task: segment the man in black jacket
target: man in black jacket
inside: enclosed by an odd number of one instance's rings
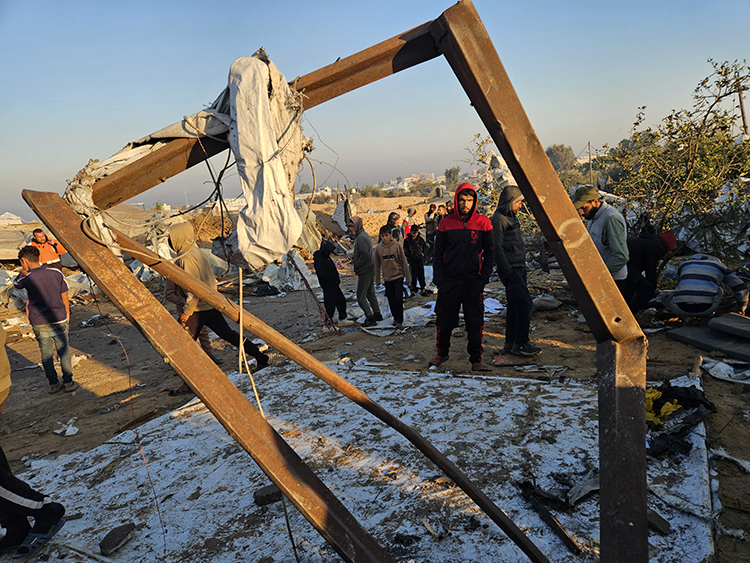
[[[347,318],[346,307],[346,300],[340,288],[340,277],[336,267],[330,255],[335,248],[334,243],[327,239],[323,239],[321,243],[320,249],[313,254],[313,261],[316,274],[323,292],[324,300],[324,308],[329,317],[333,320],[334,311],[338,309],[340,322]]]
[[[676,249],[676,239],[671,229],[659,235],[644,230],[637,238],[627,238],[627,243],[629,255],[628,268],[628,274],[622,294],[633,314],[645,308],[654,296],[658,281],[657,276],[658,265],[667,252]]]
[[[531,344],[529,334],[533,303],[527,284],[526,253],[517,213],[523,205],[524,197],[515,184],[508,184],[500,195],[497,209],[491,219],[494,234],[495,258],[499,276],[506,289],[507,306],[506,317],[506,335],[503,353],[511,353],[517,355],[532,356],[540,353],[541,349]]]

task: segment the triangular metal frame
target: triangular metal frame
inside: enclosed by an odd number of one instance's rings
[[[606,563],[647,562],[645,420],[646,338],[622,298],[540,144],[471,0],[461,0],[436,19],[291,82],[292,86],[304,94],[307,109],[382,78],[442,55],[449,63],[517,181],[559,263],[597,341],[599,384],[601,514],[600,521],[601,562]],[[192,350],[197,344],[177,334],[164,316],[150,310],[159,304],[134,287],[132,273],[121,270],[99,246],[99,257],[92,254],[92,243],[75,226],[77,217],[52,194],[24,191],[24,198],[85,269],[166,358],[189,354],[191,364],[212,373],[218,369]],[[154,187],[174,175],[226,149],[228,145],[207,137],[200,143],[194,139],[177,139],[93,185],[93,200],[103,210]],[[328,514],[317,514],[298,495],[295,503],[346,561],[391,561],[390,557],[354,522],[340,521]],[[216,396],[197,382],[189,370],[175,367],[221,421],[248,416],[246,407],[230,406],[225,396]],[[290,481],[278,484],[293,499],[297,483],[311,479],[302,468],[299,475],[289,476]],[[252,444],[237,436],[236,427],[224,426],[252,454]],[[284,450],[283,440],[271,431],[266,439]],[[533,561],[547,561],[531,547],[524,550]],[[178,348],[165,349],[165,341]],[[324,494],[312,486],[313,495]]]

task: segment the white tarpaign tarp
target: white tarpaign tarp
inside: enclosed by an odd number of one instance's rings
[[[107,215],[99,215],[91,196],[94,183],[153,152],[175,138],[215,137],[221,139],[225,135],[234,154],[247,206],[241,210],[237,232],[240,251],[249,265],[258,268],[279,258],[297,242],[303,230],[303,223],[295,209],[293,187],[304,151],[312,142],[302,135],[300,124],[302,112],[301,97],[289,87],[284,77],[261,49],[251,57],[240,57],[231,65],[228,85],[211,106],[153,134],[128,144],[119,152],[103,162],[91,160],[70,183],[64,198],[78,214],[87,217],[97,216],[91,227],[106,244],[114,241],[106,227]]]
[[[238,172],[247,204],[240,212],[237,230],[240,249],[247,263],[256,268],[271,262],[285,253],[296,243],[302,233],[303,224],[295,208],[293,188],[294,176],[288,178],[280,157],[284,151],[293,149],[295,140],[298,147],[302,137],[295,114],[290,115],[285,102],[293,96],[285,80],[272,63],[266,63],[255,57],[241,57],[233,63],[230,70],[229,85],[232,123],[229,134],[229,140],[236,159]],[[274,92],[269,100],[269,82]],[[298,135],[290,128],[293,124],[297,126]],[[301,158],[301,148],[297,168]]]

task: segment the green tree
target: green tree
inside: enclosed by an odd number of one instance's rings
[[[414,195],[417,195],[425,197],[430,197],[435,195],[436,188],[437,186],[435,182],[427,180],[415,180],[410,184],[409,188],[409,192]]]
[[[545,151],[556,172],[558,172],[570,170],[576,166],[577,162],[576,156],[571,146],[560,144],[555,144],[548,147]]]
[[[299,192],[300,194],[311,193],[312,193],[312,188],[307,183],[303,183],[300,187]]]
[[[383,189],[379,186],[368,185],[360,190],[360,194],[365,197],[383,197]]]
[[[699,83],[693,94],[694,105],[691,109],[675,110],[654,127],[643,127],[646,106],[639,108],[630,138],[621,142],[602,159],[604,170],[612,180],[612,192],[626,198],[631,223],[637,218],[646,218],[659,230],[671,228],[692,246],[730,261],[741,258],[739,248],[749,241],[741,230],[747,221],[746,209],[748,194],[739,181],[739,176],[750,176],[750,141],[738,139],[736,123],[738,117],[734,104],[738,93],[747,90],[750,83],[750,69],[746,63],[719,63],[709,60],[714,72]]]
[[[562,183],[566,189],[578,184],[587,183],[589,179],[588,171],[578,165],[576,155],[571,147],[563,144],[554,144],[547,148],[545,151],[556,172]]]
[[[459,175],[460,177],[460,167],[456,166],[445,170],[445,187],[448,191],[453,192],[458,186],[460,182]]]

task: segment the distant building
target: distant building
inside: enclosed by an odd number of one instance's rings
[[[13,214],[9,212],[0,215],[0,226],[6,227],[12,225],[23,224],[24,220],[18,216]]]
[[[417,174],[412,174],[411,179],[411,180],[415,180],[434,181],[435,177],[434,173],[421,173]]]

